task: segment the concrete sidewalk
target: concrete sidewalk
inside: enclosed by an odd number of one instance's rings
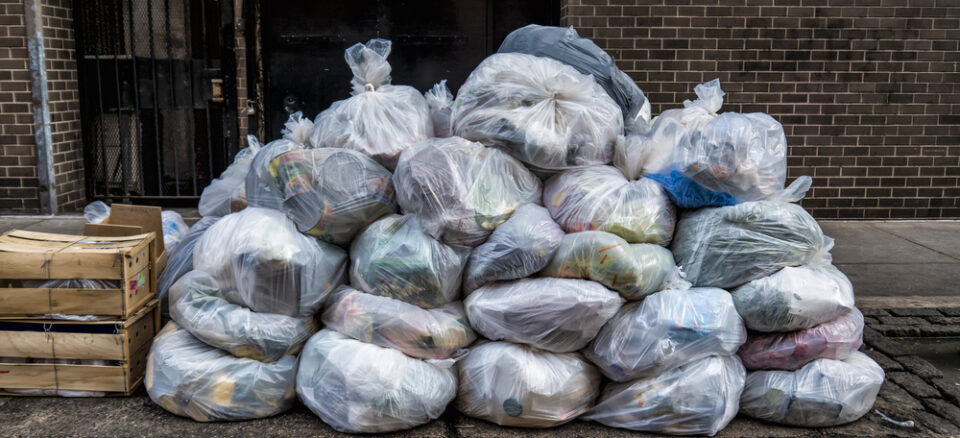
[[[937,296],[960,297],[960,221],[847,222],[843,221],[820,221],[823,231],[836,240],[832,252],[834,264],[849,276],[858,298],[877,297],[900,298],[910,296],[926,297]],[[82,234],[84,220],[81,215],[63,216],[0,216],[0,233],[14,229],[71,234]],[[195,209],[178,210],[189,225],[199,219]]]

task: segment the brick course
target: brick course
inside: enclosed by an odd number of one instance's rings
[[[28,59],[26,39],[26,29],[23,5],[21,0],[0,0],[0,74],[0,156],[0,211],[35,212],[39,210],[39,197],[33,129],[33,118],[31,107],[31,77],[28,67]]]
[[[661,0],[562,0],[561,20],[611,53],[620,67],[636,80],[652,102],[654,114],[680,105],[696,84],[718,77],[727,94],[723,111],[767,112],[783,123],[790,147],[789,176],[811,175],[815,185],[802,204],[820,219],[960,218],[960,22],[960,0],[688,0],[681,2]]]

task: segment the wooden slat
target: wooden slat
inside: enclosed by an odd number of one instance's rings
[[[124,392],[128,389],[123,367],[117,366],[73,365],[47,364],[6,364],[0,363],[0,387],[14,389],[49,389]]]
[[[141,234],[144,232],[143,227],[134,225],[95,224],[87,223],[84,227],[84,234],[91,236],[127,236]]]
[[[4,240],[4,238],[14,238],[41,241],[49,241],[72,242],[79,240],[90,241],[118,242],[127,241],[132,242],[144,239],[150,233],[142,233],[138,235],[118,236],[82,236],[63,234],[36,232],[23,230],[13,230],[3,234],[0,240]]]
[[[90,321],[52,320],[40,318],[36,316],[27,316],[23,315],[11,316],[0,316],[0,321],[7,322],[37,323],[55,325],[59,324],[82,325],[115,325],[124,328],[131,326],[147,313],[158,311],[159,303],[156,299],[154,299],[138,310],[131,316],[126,319],[113,319]]]
[[[0,288],[0,315],[16,315],[53,313],[64,314],[89,314],[109,316],[120,316],[124,315],[123,302],[123,291],[118,289],[77,289],[55,288],[51,289],[29,288]]]
[[[0,252],[0,277],[7,279],[122,279],[122,254],[117,252],[107,253],[85,253],[81,255],[68,252],[50,253],[6,252]]]
[[[124,344],[128,337],[124,334],[65,333],[53,333],[22,331],[0,331],[0,357],[63,359],[81,359],[126,360]]]

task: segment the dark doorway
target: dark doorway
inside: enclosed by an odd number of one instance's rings
[[[154,202],[170,205],[178,202],[194,204],[202,189],[227,166],[237,149],[236,63],[232,0],[76,0],[74,8],[88,195],[90,199],[125,199],[145,203]]]
[[[423,92],[441,79],[448,79],[448,85],[454,93],[481,60],[495,51],[510,31],[530,23],[555,25],[559,22],[560,0],[499,1],[495,0],[427,0],[407,1],[387,0],[321,1],[303,2],[288,0],[275,0],[262,3],[262,40],[265,81],[265,117],[267,141],[278,137],[289,112],[300,110],[311,119],[335,101],[349,97],[351,73],[343,57],[345,48],[375,37],[393,40],[390,58],[393,83],[413,86]]]

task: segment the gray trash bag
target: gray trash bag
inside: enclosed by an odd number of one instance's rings
[[[462,271],[469,255],[469,248],[449,246],[431,237],[423,231],[420,218],[414,214],[390,215],[375,222],[357,236],[350,248],[350,281],[352,286],[371,294],[390,297],[426,308],[435,308],[456,300],[460,294]]]
[[[431,235],[447,243],[457,245],[476,246],[484,242],[495,228],[507,220],[516,208],[527,203],[540,204],[542,183],[518,161],[505,153],[459,137],[442,139],[431,139],[417,144],[404,151],[394,175],[398,203],[404,213],[415,213],[420,216],[425,230]]]
[[[296,403],[295,382],[297,367],[297,357],[288,355],[274,362],[263,362],[247,358],[237,358],[222,350],[207,345],[170,321],[157,335],[153,342],[147,361],[144,384],[151,400],[171,413],[202,422],[219,421],[236,421],[269,417],[290,409]]]
[[[744,387],[746,375],[745,369],[736,356],[711,356],[667,370],[659,375],[630,382],[609,384],[604,390],[598,403],[592,410],[581,418],[598,422],[608,426],[638,431],[675,435],[703,435],[712,436],[727,426],[738,412],[740,394]]]
[[[822,263],[795,267],[788,266],[771,275],[750,281],[731,292],[738,311],[747,327],[751,330],[763,332],[784,332],[810,328],[834,319],[850,311],[854,305],[854,293],[852,285],[846,276],[831,264]]]
[[[546,209],[536,204],[525,204],[516,209],[509,219],[495,229],[486,242],[474,249],[471,255],[464,274],[463,289],[466,294],[489,282],[503,280],[512,280],[528,277],[538,272],[547,265],[564,236],[564,232],[553,220]]]
[[[334,331],[325,329],[312,336],[303,349],[297,379],[297,392],[301,401],[324,422],[340,432],[361,433],[388,432],[412,428],[438,418],[456,395],[456,377],[452,370],[406,356],[399,351],[362,342],[349,338]]]
[[[630,243],[651,243],[666,246],[670,244],[674,231],[677,212],[660,185],[646,178],[629,182],[618,169],[610,166],[595,166],[587,168],[565,171],[546,181],[543,192],[543,203],[557,222],[568,233],[592,230],[606,231],[618,235]]]
[[[823,358],[843,360],[861,347],[863,338],[864,317],[858,309],[852,308],[849,312],[835,319],[807,329],[783,333],[763,333],[751,332],[738,353],[746,369],[772,369],[795,370],[814,360]]]
[[[839,425],[855,421],[867,413],[872,407],[886,375],[879,365],[863,353],[855,352],[844,360],[818,359],[795,371],[756,371],[748,373],[744,390],[740,400],[740,412],[752,417],[776,423],[804,427],[821,427]]]
[[[344,250],[298,232],[294,224],[281,211],[252,207],[224,217],[206,231],[195,246],[193,259],[195,269],[211,274],[219,284],[226,300],[258,312],[304,317],[315,314],[320,308],[329,292],[345,281],[347,256]]]
[[[287,355],[296,355],[302,345],[318,328],[312,316],[298,318],[285,315],[254,312],[245,307],[231,303],[224,298],[224,294],[213,277],[203,271],[192,271],[180,278],[170,289],[170,313],[173,320],[181,327],[198,339],[212,346],[225,350],[238,357],[244,357],[262,361],[275,361]]]
[[[639,300],[653,292],[680,285],[682,281],[670,251],[658,245],[650,244],[630,244],[616,235],[601,231],[586,231],[565,235],[549,264],[539,274],[543,276],[562,278],[584,278],[598,282],[611,289],[618,291],[626,300]]]
[[[158,279],[158,291],[157,296],[161,303],[161,311],[165,316],[169,314],[167,302],[167,293],[171,286],[183,275],[193,270],[193,255],[195,246],[207,229],[218,221],[221,217],[213,216],[207,216],[202,218],[189,228],[178,246],[169,252],[167,265]]]
[[[609,379],[620,382],[655,375],[667,369],[681,365],[712,355],[733,355],[746,339],[746,331],[727,291],[715,288],[694,288],[686,290],[671,289],[649,295],[641,302],[628,303],[606,324],[583,354],[599,367]]]
[[[468,318],[473,328],[487,339],[502,340],[530,345],[548,351],[562,353],[580,350],[594,338],[606,322],[614,315],[624,302],[623,298],[598,283],[586,280],[543,278],[527,279],[506,282],[490,283],[474,291],[464,302]]]
[[[363,342],[398,350],[412,357],[423,359],[448,359],[462,354],[468,346],[476,340],[476,335],[469,324],[461,302],[453,302],[438,308],[429,310],[388,297],[364,293],[348,286],[340,286],[329,299],[329,304],[322,317],[325,328],[330,329]]]
[[[451,137],[452,133],[451,121],[452,113],[452,106],[454,102],[454,97],[446,84],[446,78],[435,85],[432,89],[427,91],[424,95],[430,111],[430,115],[433,125],[434,137],[441,138]]]
[[[591,408],[599,392],[601,376],[595,367],[582,358],[579,353],[553,353],[522,345],[503,342],[486,342],[473,347],[467,355],[458,361],[459,379],[458,395],[455,404],[458,410],[468,416],[485,420],[503,426],[541,428],[557,426],[571,421]]]
[[[552,59],[517,53],[499,53],[488,57],[478,65],[460,88],[453,109],[453,131],[455,135],[504,150],[527,165],[539,175],[544,176],[566,169],[609,163],[616,143],[623,130],[623,118],[619,107],[596,82],[593,77],[579,73],[572,67]]]
[[[580,37],[572,26],[568,28],[531,24],[512,31],[504,40],[497,53],[507,53],[514,52],[554,59],[572,67],[581,73],[591,75],[621,109],[627,130],[641,129],[649,123],[651,116],[651,106],[644,94],[633,79],[618,68],[612,57],[589,39]]]
[[[252,135],[247,135],[247,147],[237,152],[232,163],[202,191],[198,206],[198,212],[202,217],[215,216],[220,217],[244,209],[247,204],[245,179],[255,156],[264,146]]]
[[[391,66],[386,60],[391,50],[391,41],[383,39],[371,39],[366,44],[358,43],[346,49],[344,57],[353,74],[351,97],[335,102],[316,117],[314,129],[310,141],[313,147],[322,148],[328,147],[349,149],[367,155],[391,171],[395,168],[398,157],[404,148],[434,136],[430,110],[424,97],[416,88],[402,85],[391,85]]]
[[[787,266],[797,266],[822,262],[829,263],[829,251],[833,244],[833,240],[825,236],[816,220],[799,205],[784,202],[758,201],[717,208],[706,208],[686,213],[680,219],[671,249],[678,264],[693,285],[734,288],[756,279],[770,275]]]

